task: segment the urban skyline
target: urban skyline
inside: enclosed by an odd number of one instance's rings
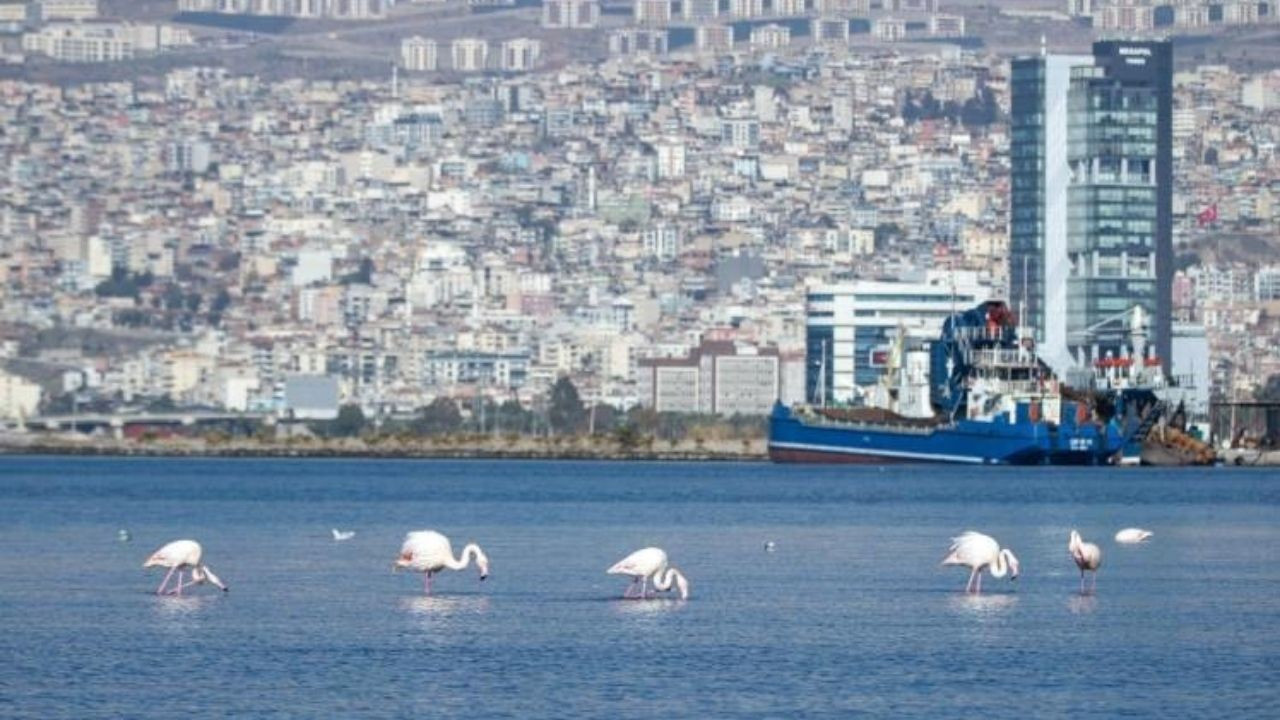
[[[619,23],[581,3],[545,7],[505,40],[476,32],[447,39],[410,33],[385,48],[388,70],[381,80],[274,79],[215,67],[179,67],[137,80],[58,85],[6,79],[3,202],[5,417],[12,422],[77,406],[123,407],[152,402],[265,414],[287,412],[289,378],[326,375],[337,385],[338,404],[357,404],[372,418],[409,416],[441,397],[538,405],[558,377],[571,377],[586,402],[624,410],[660,396],[641,368],[692,361],[707,342],[775,367],[777,396],[791,401],[857,403],[877,384],[899,328],[925,342],[959,299],[1006,299],[1038,328],[1037,292],[1020,288],[1028,237],[1020,228],[1019,52],[885,40],[850,19],[839,38],[823,38],[831,8],[680,6],[681,20],[762,18],[749,32],[699,36],[677,51],[677,30],[662,29],[661,47],[631,42],[663,23],[634,15]],[[1068,285],[1095,304],[1084,314],[1062,313],[1061,338],[1129,309],[1114,304],[1136,298],[1150,311],[1157,355],[1167,364],[1183,354],[1192,359],[1168,372],[1228,398],[1248,396],[1280,370],[1268,344],[1275,332],[1276,271],[1264,258],[1275,228],[1277,70],[1242,72],[1172,53],[1158,103],[1157,152],[1125,160],[1155,168],[1155,199],[1118,201],[1142,223],[1154,201],[1157,229],[1131,236],[1119,259],[1130,286],[1107,301],[1111,256]],[[842,299],[891,280],[931,297],[924,306],[859,307]],[[539,32],[589,32],[615,56],[575,62]],[[1062,66],[1067,85],[1099,85],[1110,83],[1109,48],[1169,48],[1168,43],[1099,43],[1088,60],[1100,77],[1072,79],[1069,58]],[[1114,206],[1081,197],[1115,192],[1111,184],[1074,185],[1054,213]],[[1071,227],[1061,237],[1082,270],[1100,231]],[[946,13],[946,6],[873,6],[840,9],[842,14]],[[1092,169],[1096,155],[1087,137],[1057,160]],[[809,37],[770,18],[793,12],[816,23]],[[94,5],[63,10],[51,22],[99,11]]]

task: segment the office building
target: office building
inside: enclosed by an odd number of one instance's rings
[[[1158,355],[1167,363],[1170,351],[1172,258],[1172,51],[1169,42],[1103,41],[1094,44],[1092,56],[1044,55],[1014,60],[1012,70],[1011,153],[1010,300],[1041,347],[1039,352],[1058,372],[1129,344],[1130,311],[1140,304],[1152,320],[1149,331]]]
[[[963,311],[991,298],[991,289],[972,272],[927,271],[921,279],[897,282],[865,281],[811,287],[806,298],[806,397],[809,402],[832,405],[857,404],[884,374],[892,345],[899,333],[924,344],[939,337],[944,320],[953,313]]]

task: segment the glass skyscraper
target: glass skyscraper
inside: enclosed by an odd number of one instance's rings
[[[1059,371],[1080,359],[1128,345],[1131,308],[1141,305],[1150,319],[1148,329],[1156,351],[1166,364],[1170,355],[1172,255],[1171,222],[1172,182],[1172,54],[1169,42],[1105,41],[1094,43],[1092,56],[1044,55],[1012,61],[1011,163],[1010,299],[1041,346],[1041,354]]]

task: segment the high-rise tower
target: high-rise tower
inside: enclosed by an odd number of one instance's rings
[[[1041,354],[1060,372],[1076,360],[1127,345],[1134,306],[1141,306],[1152,320],[1150,331],[1156,351],[1166,364],[1170,355],[1172,255],[1171,218],[1172,188],[1172,50],[1169,42],[1105,41],[1094,43],[1092,56],[1041,55],[1012,61],[1011,162],[1010,299],[1041,346]]]

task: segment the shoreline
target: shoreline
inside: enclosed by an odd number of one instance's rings
[[[686,448],[626,450],[616,448],[566,447],[518,447],[498,448],[470,445],[451,447],[427,446],[406,446],[385,447],[349,444],[323,444],[300,446],[232,444],[220,446],[168,443],[70,443],[39,441],[26,443],[0,442],[0,457],[26,455],[93,457],[220,458],[345,459],[555,460],[691,462],[769,462],[768,455],[762,452]]]

